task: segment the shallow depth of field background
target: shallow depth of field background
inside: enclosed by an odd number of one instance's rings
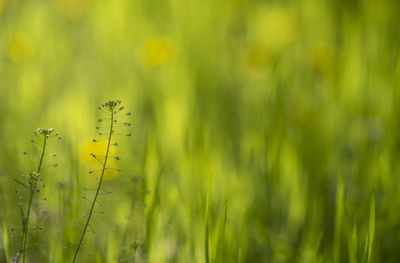
[[[210,235],[210,257],[217,262],[400,262],[400,90],[400,30],[398,16],[399,5],[394,1],[340,0],[263,1],[229,0],[178,1],[154,0],[42,0],[36,1],[0,0],[0,263],[15,256],[20,233],[19,203],[26,203],[26,196],[15,193],[20,187],[12,180],[36,168],[38,155],[30,141],[33,129],[52,127],[64,137],[61,141],[50,140],[48,153],[56,153],[57,157],[46,156],[43,174],[46,186],[34,203],[27,262],[70,262],[76,245],[89,204],[82,196],[91,200],[97,180],[87,172],[95,166],[88,156],[91,151],[105,151],[100,144],[94,145],[89,142],[96,136],[97,119],[102,116],[96,109],[103,101],[118,98],[132,114],[131,137],[118,137],[118,155],[123,159],[114,165],[123,170],[119,175],[111,173],[106,178],[102,195],[80,256],[80,262],[204,262],[204,245],[207,189],[211,189],[208,219]],[[223,214],[225,202],[228,207],[224,234]]]

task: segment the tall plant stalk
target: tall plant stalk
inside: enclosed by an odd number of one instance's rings
[[[119,99],[115,101],[110,101],[103,104],[102,107],[103,108],[99,107],[100,110],[104,110],[110,114],[110,126],[109,130],[108,137],[106,152],[104,157],[104,161],[102,164],[101,174],[94,198],[90,208],[88,216],[85,224],[77,247],[74,254],[73,262],[75,262],[77,258],[79,251],[81,247],[88,227],[91,219],[96,202],[100,191],[103,180],[104,175],[107,168],[107,162],[109,158],[112,135],[114,134],[114,123],[116,123],[115,115],[120,111],[124,109],[124,107],[120,107],[120,108],[116,110],[117,107],[120,103]],[[113,158],[119,160],[119,157],[113,155]],[[93,158],[97,158],[95,154],[91,153]],[[130,126],[130,123],[123,123],[127,126]],[[127,134],[128,137],[132,134]],[[101,136],[102,134],[100,131],[99,133]],[[129,113],[125,115],[131,115]],[[99,121],[103,121],[100,118]],[[117,145],[116,143],[113,145]],[[96,140],[93,141],[96,142]]]
[[[26,215],[25,217],[22,208],[21,209],[22,232],[22,236],[21,243],[19,247],[19,250],[17,254],[16,261],[18,263],[22,257],[23,263],[25,263],[26,255],[26,248],[28,239],[29,229],[29,224],[32,204],[35,194],[38,190],[37,184],[40,178],[40,174],[45,154],[47,144],[47,140],[53,131],[53,129],[44,129],[40,128],[33,132],[35,136],[39,135],[43,137],[43,143],[39,162],[37,170],[28,174],[28,178],[26,182],[23,182],[15,179],[18,183],[24,186],[29,192],[29,196],[27,208],[25,213]]]

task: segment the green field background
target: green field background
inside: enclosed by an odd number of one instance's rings
[[[103,116],[96,108],[107,100],[120,99],[132,116],[123,118],[131,123],[131,127],[121,129],[122,135],[131,132],[133,136],[115,136],[118,146],[114,151],[122,160],[112,164],[122,172],[108,173],[78,262],[207,262],[239,263],[278,262],[400,262],[400,58],[399,2],[386,0],[306,0],[292,1],[224,0],[183,1],[173,0],[0,0],[0,262],[12,261],[17,252],[21,236],[20,206],[25,207],[27,196],[14,179],[36,168],[40,147],[30,141],[36,128],[53,128],[62,136],[62,140],[50,140],[42,172],[45,186],[34,200],[26,262],[71,262],[96,185],[96,175],[88,173],[96,166],[90,158],[89,153],[106,151],[102,145],[90,143],[97,135],[97,120]]]

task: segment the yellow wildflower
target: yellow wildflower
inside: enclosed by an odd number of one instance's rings
[[[171,42],[167,39],[163,38],[154,38],[148,40],[142,44],[140,48],[140,52],[141,58],[143,63],[150,66],[155,66],[164,64],[172,58],[173,54],[173,50]]]
[[[297,39],[299,35],[299,27],[298,18],[295,13],[295,12],[290,9],[286,8],[275,8],[270,10],[268,9],[261,11],[254,21],[255,22],[253,36],[255,38],[259,41],[261,41],[271,48],[278,48],[283,45],[291,42]]]
[[[310,54],[310,58],[313,68],[319,72],[327,76],[331,75],[333,73],[334,67],[334,51],[332,46],[325,43],[319,43],[315,44],[311,49]]]
[[[107,141],[92,142],[94,141],[92,140],[82,142],[79,148],[79,158],[82,163],[84,163],[88,170],[93,171],[101,170],[103,165],[99,162],[104,162],[104,156],[106,152],[107,148]],[[107,169],[104,175],[103,180],[112,180],[120,174],[115,170]],[[107,163],[107,168],[117,168],[118,162],[113,158],[108,158]],[[111,155],[109,157],[113,156],[117,153],[114,146],[110,151]],[[100,176],[100,172],[92,173],[92,174]],[[92,154],[96,155],[96,158],[93,157]]]
[[[239,58],[240,60],[240,64],[242,67],[244,73],[249,77],[253,79],[259,79],[265,77],[266,72],[265,71],[273,62],[273,54],[267,49],[263,45],[256,43],[258,44],[251,44],[242,51]]]
[[[34,45],[32,39],[27,35],[23,33],[15,33],[10,39],[8,43],[7,55],[9,59],[17,63],[24,63],[29,61],[32,59],[34,52]]]

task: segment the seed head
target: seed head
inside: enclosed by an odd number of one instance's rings
[[[114,111],[121,102],[121,101],[117,99],[118,100],[111,100],[102,104],[101,107],[107,111],[110,112],[114,112]]]
[[[41,135],[45,137],[47,137],[55,130],[52,128],[47,129],[43,128],[39,128],[33,132],[35,136]]]

